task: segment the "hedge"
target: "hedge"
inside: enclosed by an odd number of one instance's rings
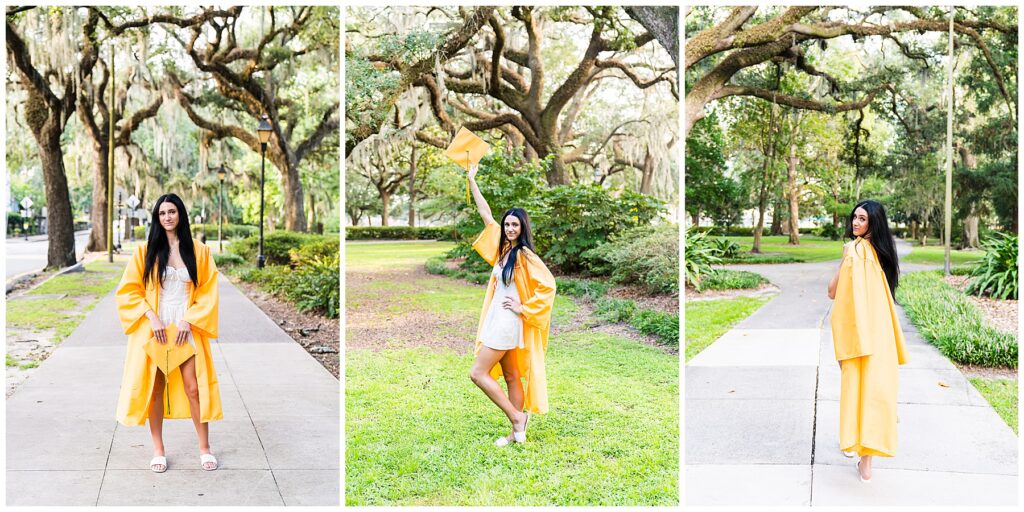
[[[422,227],[396,226],[346,226],[345,231],[345,240],[455,240],[456,234],[454,226]]]

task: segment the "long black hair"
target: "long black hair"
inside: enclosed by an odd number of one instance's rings
[[[526,211],[521,208],[511,208],[503,214],[499,226],[501,229],[501,234],[498,253],[498,262],[507,252],[508,256],[502,270],[502,277],[503,281],[506,286],[511,282],[513,271],[520,250],[524,247],[534,251],[529,219]],[[504,227],[505,219],[510,216],[514,216],[519,220],[521,227],[518,242],[508,240]]]
[[[895,300],[895,291],[898,285],[900,270],[894,240],[889,228],[887,217],[884,207],[878,202],[873,200],[865,200],[857,204],[852,210],[846,221],[846,238],[855,239],[853,232],[852,221],[858,208],[862,208],[867,212],[868,220],[868,228],[863,237],[868,238],[875,249],[880,264],[886,277],[891,294]]]
[[[175,205],[178,211],[178,223],[175,230],[179,243],[179,253],[187,269],[194,286],[198,286],[196,258],[191,235],[188,213],[183,202],[180,197],[173,193],[169,193],[161,196],[157,199],[152,211],[150,230],[147,242],[143,281],[147,287],[155,264],[158,278],[162,281],[165,270],[168,265],[170,248],[167,235],[159,219],[159,208],[165,202],[170,202]]]

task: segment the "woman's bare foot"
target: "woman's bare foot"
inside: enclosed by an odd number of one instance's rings
[[[866,481],[870,481],[872,477],[871,464],[871,456],[864,456],[858,462],[857,467],[860,474],[862,480]]]

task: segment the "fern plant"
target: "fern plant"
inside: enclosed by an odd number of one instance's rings
[[[966,292],[977,296],[988,295],[993,298],[1002,299],[1018,299],[1018,273],[1017,266],[1018,244],[1018,236],[994,233],[994,237],[986,241],[983,245],[986,251],[985,255],[981,261],[971,273],[971,277]]]

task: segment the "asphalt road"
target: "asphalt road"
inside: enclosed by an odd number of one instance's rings
[[[13,277],[27,272],[40,270],[46,266],[47,256],[48,239],[44,236],[35,236],[26,241],[23,237],[11,238],[6,239],[6,275],[5,279],[9,280]],[[76,257],[80,259],[83,257],[85,246],[88,240],[89,230],[75,233]]]

